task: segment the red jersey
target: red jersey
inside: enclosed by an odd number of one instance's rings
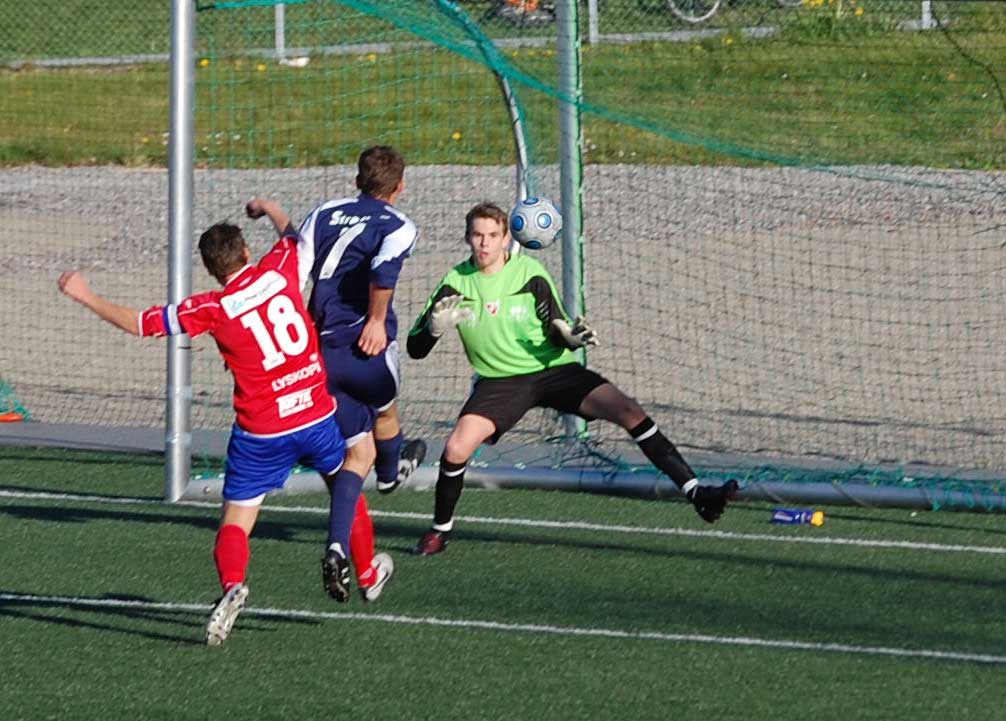
[[[295,237],[284,237],[254,266],[248,265],[231,278],[223,289],[192,295],[179,305],[154,306],[140,314],[140,336],[160,336],[186,333],[193,337],[208,332],[213,336],[234,380],[233,403],[239,427],[252,434],[267,436],[285,434],[310,425],[332,414],[336,404],[327,389],[326,376],[319,353],[316,331],[304,307],[300,287]]]

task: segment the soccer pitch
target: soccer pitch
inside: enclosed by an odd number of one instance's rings
[[[989,514],[827,507],[824,527],[772,525],[766,504],[738,503],[714,526],[702,523],[688,505],[539,491],[466,491],[448,552],[426,559],[408,553],[431,519],[433,495],[407,489],[370,499],[379,549],[395,558],[396,574],[377,604],[335,604],[322,590],[320,567],[329,501],[323,495],[270,498],[251,540],[250,601],[222,648],[207,648],[202,633],[218,588],[212,553],[220,508],[216,503],[162,503],[162,456],[0,447],[0,703],[5,720],[279,719],[745,721],[806,717],[819,721],[999,720],[1006,645],[1003,518]],[[635,394],[690,448],[796,449],[810,457],[936,459],[966,468],[1001,469],[1002,207],[1006,102],[998,73],[1006,61],[1001,9],[995,2],[934,3],[949,25],[933,34],[894,30],[896,5],[918,16],[919,2],[860,0],[861,22],[849,2],[813,2],[783,11],[774,0],[726,1],[711,34],[686,34],[676,42],[605,42],[583,46],[586,306],[604,341],[590,362]],[[34,60],[167,53],[166,4],[0,3],[12,25],[0,51],[0,217],[10,236],[0,319],[8,338],[0,371],[39,422],[89,423],[99,428],[161,427],[163,348],[120,349],[55,292],[57,269],[77,262],[123,302],[154,303],[164,292],[169,97],[167,64],[56,66]],[[272,62],[273,6],[200,2],[196,94],[196,227],[238,214],[250,191],[277,196],[301,217],[322,198],[352,187],[352,164],[363,145],[387,141],[407,151],[410,186],[402,205],[425,235],[395,298],[404,325],[416,316],[439,276],[463,254],[458,224],[472,201],[513,198],[513,137],[491,72],[444,47],[413,48],[414,32],[356,13],[313,16],[310,8],[362,3],[290,3],[289,48],[381,40],[388,53],[312,54],[306,67]],[[493,38],[518,40],[502,53],[526,107],[548,193],[557,192],[554,58],[551,26],[528,30],[492,17],[493,2],[462,2]],[[407,369],[407,423],[440,442],[470,381],[442,356]],[[231,381],[208,342],[194,353],[197,428],[229,426]],[[662,0],[601,3],[601,33],[681,30]],[[263,224],[254,231],[260,250],[273,233]],[[750,25],[779,29],[764,36],[745,33]]]
[[[218,510],[215,504],[166,505],[158,500],[162,471],[160,458],[7,448],[0,450],[0,532],[6,540],[0,557],[6,575],[0,591],[4,683],[0,698],[8,719],[197,719],[221,716],[278,719],[334,717],[421,719],[772,719],[799,714],[821,719],[1000,719],[998,695],[990,692],[1006,665],[1001,572],[1006,546],[1000,518],[992,515],[829,509],[824,528],[772,526],[765,505],[738,504],[715,527],[702,523],[686,505],[559,493],[468,491],[461,502],[454,542],[442,557],[414,558],[407,551],[427,525],[433,497],[409,490],[372,499],[379,548],[393,554],[397,573],[377,604],[334,604],[322,591],[319,572],[327,503],[321,496],[277,497],[268,503],[252,539],[249,604],[223,648],[204,647],[201,633],[217,588],[211,555]]]

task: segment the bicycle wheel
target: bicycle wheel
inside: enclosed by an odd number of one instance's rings
[[[671,12],[682,20],[691,23],[699,23],[709,19],[716,13],[721,3],[721,0],[667,0]]]

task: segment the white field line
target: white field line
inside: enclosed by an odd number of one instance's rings
[[[242,615],[282,620],[287,619],[326,621],[365,621],[404,625],[456,628],[505,633],[516,633],[674,643],[691,643],[875,656],[883,656],[1006,665],[1006,657],[979,653],[871,646],[835,643],[823,643],[735,636],[716,636],[701,634],[681,634],[599,628],[510,623],[489,621],[348,612],[325,612],[291,609],[246,607]],[[0,604],[47,606],[56,605],[79,608],[111,608],[150,611],[179,611],[205,615],[210,609],[210,604],[151,602],[131,600],[101,599],[8,593],[0,593]]]
[[[455,520],[468,523],[568,530],[582,530],[639,535],[655,535],[693,537],[712,539],[874,548],[940,552],[1006,555],[1006,547],[962,545],[856,538],[793,536],[694,529],[611,525],[572,521],[556,521],[502,517],[456,516]],[[147,499],[106,497],[40,492],[0,491],[0,498],[15,498],[59,501],[63,500],[116,505],[166,505],[162,501]],[[266,506],[264,510],[269,513],[303,513],[328,515],[328,508],[295,506]],[[430,520],[430,513],[380,511],[370,510],[372,517]],[[218,509],[219,503],[196,501],[179,501],[172,506]]]

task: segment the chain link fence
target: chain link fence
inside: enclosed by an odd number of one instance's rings
[[[822,31],[839,33],[900,26],[907,29],[932,28],[969,15],[970,7],[981,3],[914,0],[588,0],[580,3],[581,37],[588,43],[623,42],[648,38],[683,41],[732,29],[761,34],[771,34],[811,25]],[[171,3],[163,0],[125,0],[121,2],[49,1],[30,3],[1,0],[0,13],[5,18],[4,31],[0,36],[0,64],[11,68],[30,63],[47,66],[165,61],[168,53]],[[461,0],[457,3],[494,39],[507,40],[517,46],[554,35],[554,0]],[[303,44],[303,30],[318,11],[319,3],[292,3],[286,6],[265,6],[253,12],[276,23],[272,42],[248,50],[258,54],[318,52],[319,48]],[[206,1],[197,4],[197,9],[210,9],[219,4]]]

